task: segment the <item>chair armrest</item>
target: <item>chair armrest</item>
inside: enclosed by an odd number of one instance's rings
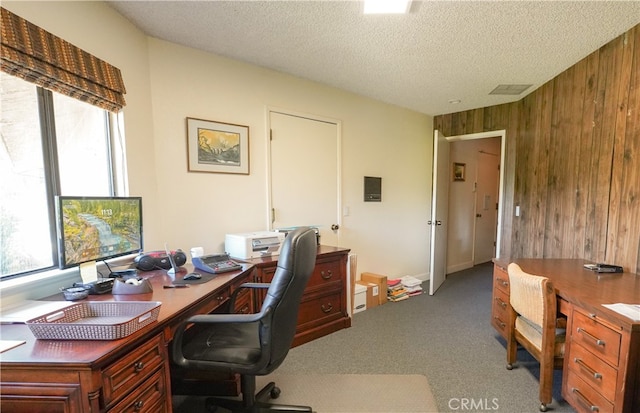
[[[229,305],[227,309],[229,313],[233,312],[237,296],[240,291],[245,288],[260,289],[267,289],[270,285],[270,283],[243,283],[236,289],[232,293],[229,301]]]

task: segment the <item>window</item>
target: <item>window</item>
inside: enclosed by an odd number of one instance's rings
[[[109,112],[92,105],[40,87],[16,77],[0,72],[0,133],[0,279],[57,267],[56,232],[54,217],[54,195],[80,195],[109,196],[115,194]]]

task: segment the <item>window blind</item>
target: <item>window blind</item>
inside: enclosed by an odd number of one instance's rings
[[[0,69],[7,73],[24,79],[40,86],[114,112],[121,110],[125,105],[124,95],[126,92],[123,80],[119,69],[1,7],[1,42]]]

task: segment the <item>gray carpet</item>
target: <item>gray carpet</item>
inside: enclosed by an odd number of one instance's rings
[[[436,412],[475,412],[534,413],[538,411],[539,366],[524,350],[518,351],[518,367],[511,371],[506,370],[506,357],[505,342],[490,325],[491,307],[492,264],[488,263],[450,275],[433,297],[426,294],[395,303],[388,303],[354,315],[351,327],[292,349],[276,373],[283,376],[292,375],[358,374],[375,375],[425,375],[437,404]],[[554,398],[549,411],[560,413],[575,412],[560,396],[561,370],[554,375]],[[288,390],[282,385],[282,398]],[[188,412],[193,413],[201,410],[193,409]]]
[[[429,413],[438,411],[426,377],[422,375],[363,375],[341,374],[274,374],[257,378],[257,385],[260,389],[270,381],[274,381],[282,390],[280,397],[273,402],[281,404],[311,406],[316,413],[377,413],[400,412]],[[203,398],[189,397],[174,397],[174,413],[200,412],[204,403]],[[227,412],[223,409],[218,409],[219,413]]]

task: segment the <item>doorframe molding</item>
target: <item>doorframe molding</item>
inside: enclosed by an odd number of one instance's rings
[[[272,230],[271,210],[273,201],[272,196],[271,155],[271,113],[275,113],[307,119],[336,125],[337,136],[336,137],[337,172],[337,180],[336,184],[337,194],[337,209],[336,214],[339,226],[342,228],[342,140],[342,121],[338,119],[324,116],[322,116],[280,107],[267,105],[265,108],[265,136],[267,137],[265,150],[266,156],[266,185],[267,195],[266,228]],[[336,235],[340,240],[340,229]]]
[[[481,139],[499,137],[501,138],[501,143],[500,164],[498,196],[499,197],[498,210],[498,220],[496,242],[496,258],[500,258],[504,208],[504,187],[505,183],[504,176],[505,171],[506,143],[506,129],[491,131],[477,133],[458,135],[446,137],[447,142]]]

